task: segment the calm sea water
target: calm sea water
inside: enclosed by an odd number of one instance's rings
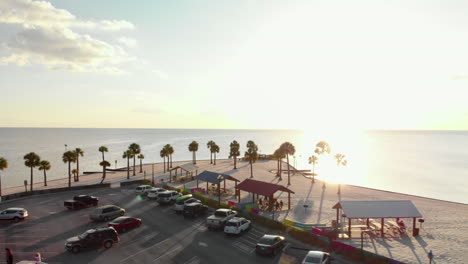
[[[171,144],[175,150],[172,160],[191,160],[192,156],[188,149],[188,144],[194,140],[200,144],[196,159],[209,159],[210,155],[205,143],[213,139],[220,147],[219,159],[228,157],[230,141],[237,140],[241,145],[241,152],[245,151],[245,145],[248,140],[253,140],[257,143],[261,154],[271,154],[282,142],[289,141],[296,146],[296,154],[290,158],[290,163],[301,169],[312,169],[307,161],[309,156],[313,154],[317,141],[324,140],[330,143],[333,154],[321,156],[315,170],[319,177],[335,182],[340,182],[458,202],[468,203],[468,182],[466,178],[468,171],[468,151],[465,147],[468,140],[468,132],[443,131],[381,131],[316,133],[312,131],[288,130],[204,130],[182,129],[87,129],[65,128],[0,128],[0,156],[9,160],[9,168],[1,172],[3,188],[21,185],[26,178],[29,182],[29,168],[24,166],[23,156],[30,152],[36,152],[41,158],[51,162],[52,168],[48,173],[48,179],[67,178],[67,166],[60,160],[67,144],[68,150],[78,147],[84,150],[85,154],[80,160],[81,171],[100,171],[101,153],[97,150],[102,144],[109,148],[106,158],[114,168],[116,160],[118,168],[125,166],[127,161],[122,158],[123,151],[133,142],[140,144],[145,158],[144,162],[163,162],[158,153],[164,144]],[[348,160],[347,167],[337,167],[333,157],[335,153],[345,154]],[[42,172],[35,170],[35,182],[42,181]]]

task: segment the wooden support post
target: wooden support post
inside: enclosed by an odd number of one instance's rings
[[[274,206],[273,202],[274,198],[272,194],[269,198],[269,201],[268,210],[273,210],[274,212]]]
[[[348,218],[348,237],[351,238],[351,218]]]
[[[206,183],[206,190],[207,194],[209,189],[208,188],[208,180]]]
[[[226,180],[224,179],[223,183],[224,181],[224,191],[226,191]]]
[[[255,194],[253,192],[252,194],[252,203],[254,203],[255,198]]]
[[[170,182],[172,182],[172,171],[168,171],[170,172]]]
[[[220,183],[218,183],[218,206],[220,206],[220,199],[221,195],[220,188]]]
[[[339,221],[339,208],[335,209],[337,210],[336,213],[336,222],[338,225]]]
[[[417,218],[413,217],[413,233],[411,234],[414,234],[416,227],[416,219]]]
[[[288,193],[288,210],[292,209],[291,208],[291,199],[289,191]]]
[[[368,217],[366,221],[367,227],[368,229],[369,227],[369,223],[370,225],[369,219]]]
[[[240,203],[240,190],[238,190],[238,203]]]
[[[381,218],[381,236],[383,239],[384,235],[384,218]]]

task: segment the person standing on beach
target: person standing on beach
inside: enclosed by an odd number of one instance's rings
[[[429,262],[429,264],[433,263],[432,262],[433,256],[432,250],[430,250],[428,254]]]
[[[7,248],[5,248],[6,252],[6,263],[9,264],[13,264],[13,254],[11,249]]]

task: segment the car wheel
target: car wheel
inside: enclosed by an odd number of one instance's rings
[[[138,222],[136,226],[138,229],[141,225],[141,222]]]
[[[20,220],[20,218],[18,217],[14,217],[13,220],[15,222],[19,222]]]
[[[104,245],[105,248],[108,249],[112,247],[113,243],[113,242],[109,240],[105,242]]]
[[[120,216],[122,216],[126,213],[124,211],[121,211]]]
[[[121,231],[123,233],[127,231],[127,229],[126,228],[122,228]]]
[[[77,253],[79,253],[80,249],[80,247],[79,246],[75,246],[73,247],[72,248],[72,252],[76,254]]]
[[[104,221],[109,221],[111,219],[108,217],[104,217]]]

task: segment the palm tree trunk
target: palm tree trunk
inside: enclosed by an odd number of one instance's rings
[[[237,169],[236,165],[237,161],[237,156],[234,156],[234,169]]]
[[[289,154],[287,154],[287,158],[288,168],[288,185],[290,185],[290,169],[289,158]]]
[[[71,163],[69,160],[68,165],[68,174],[69,176],[68,187],[71,188]]]
[[[142,167],[142,159],[140,159],[140,173],[142,173],[143,172]]]
[[[163,157],[163,161],[164,173],[166,172],[166,166],[165,157]]]
[[[105,160],[104,157],[104,150],[102,153],[102,157],[103,161]]]
[[[213,154],[210,150],[210,164],[214,163],[213,162],[212,157]]]
[[[191,152],[193,153],[193,164],[196,164],[195,159],[195,151]]]
[[[137,175],[136,174],[136,169],[135,171],[136,167],[135,169],[136,159],[136,158],[134,155],[133,160],[133,176]]]
[[[47,186],[47,179],[46,174],[46,170],[45,169],[43,170],[44,174],[44,186]]]
[[[214,165],[216,165],[216,151],[214,154]]]
[[[194,150],[194,156],[195,160],[194,158],[195,162],[194,164],[196,164],[196,152]]]
[[[33,189],[33,167],[31,167],[31,171],[30,182],[30,190],[32,193]]]
[[[282,164],[282,159],[280,159],[280,164],[279,177],[281,181],[282,179],[282,166],[283,162]]]
[[[170,154],[170,168],[174,167],[172,165],[172,154]]]
[[[130,162],[129,164],[129,158],[127,158],[127,179],[131,178],[130,177],[130,170],[129,166]]]
[[[315,164],[313,164],[313,170],[312,175],[313,179],[312,177],[312,183],[315,183],[315,173],[314,172]]]
[[[76,180],[75,181],[79,182],[79,153],[77,156],[77,169]]]
[[[251,174],[251,178],[253,178],[253,167],[252,160],[250,160]]]
[[[102,179],[100,183],[102,184],[106,177],[106,168],[107,167],[103,166],[103,175]]]

